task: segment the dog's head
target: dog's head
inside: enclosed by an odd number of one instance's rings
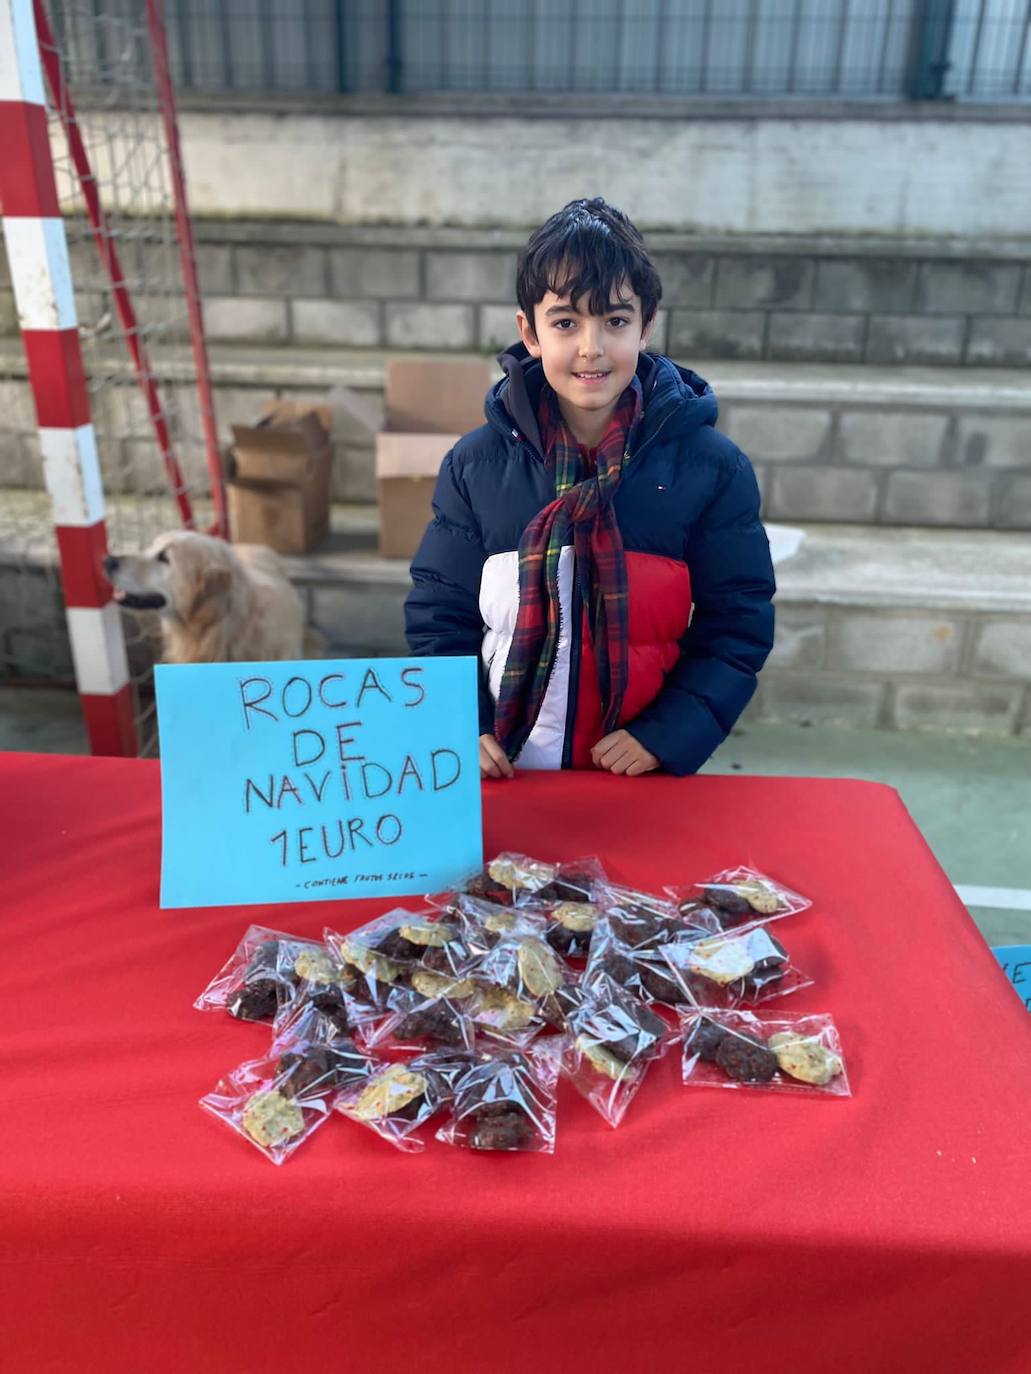
[[[187,623],[203,614],[217,615],[228,600],[232,579],[233,553],[222,540],[190,531],[175,531],[158,536],[142,555],[107,555],[104,560],[104,572],[112,583],[115,601],[130,610],[154,610]]]

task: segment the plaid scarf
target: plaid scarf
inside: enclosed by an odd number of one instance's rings
[[[544,386],[538,410],[547,466],[554,475],[557,497],[527,524],[519,543],[519,602],[516,626],[502,679],[495,715],[495,734],[511,758],[516,757],[538,718],[555,662],[560,626],[558,575],[560,550],[572,540],[578,583],[595,654],[603,711],[603,733],[608,733],[618,721],[627,682],[627,581],[623,542],[613,508],[613,499],[644,403],[640,382],[635,377],[620,399],[600,444],[590,455],[566,426],[552,388]]]

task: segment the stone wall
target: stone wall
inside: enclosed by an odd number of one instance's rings
[[[655,345],[681,360],[692,356],[752,360],[953,366],[1024,366],[1031,362],[1031,240],[1002,242],[755,237],[700,237],[655,233],[648,236],[665,288]],[[515,258],[526,234],[495,230],[363,229],[277,222],[225,223],[197,220],[198,257],[209,339],[260,344],[330,345],[360,349],[496,351],[515,339]],[[81,321],[89,326],[107,307],[93,287],[98,277],[91,243],[80,242],[72,250],[76,278],[89,284],[79,299]],[[17,323],[5,263],[0,254],[0,333],[13,334]],[[131,276],[147,316],[147,259],[144,253]]]
[[[780,361],[863,362],[875,365],[1021,366],[1031,362],[1031,242],[897,240],[760,237],[700,237],[655,233],[647,237],[663,281],[664,294],[655,345],[675,356]],[[375,230],[277,222],[225,223],[197,221],[198,253],[209,337],[213,340],[367,348],[495,351],[515,340],[515,262],[526,233],[386,228]],[[0,286],[0,329],[13,330],[15,319],[9,291]],[[101,306],[96,297],[82,301],[84,322]],[[84,268],[93,271],[90,245],[83,245]]]

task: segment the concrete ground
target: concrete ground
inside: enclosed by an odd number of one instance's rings
[[[706,765],[705,772],[861,778],[888,783],[898,791],[990,945],[1031,943],[1031,739],[976,737],[756,723],[741,725]],[[0,686],[0,750],[85,753],[86,743],[76,696],[69,690]]]

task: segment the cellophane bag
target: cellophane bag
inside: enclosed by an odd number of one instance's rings
[[[472,1051],[475,1047],[475,1027],[471,1012],[476,986],[471,979],[461,980],[433,973],[427,976],[447,982],[450,995],[424,995],[412,988],[393,988],[388,996],[388,1013],[382,1018],[365,1022],[358,1027],[358,1043],[369,1052],[445,1049]]]
[[[562,1047],[562,1072],[612,1128],[619,1126],[651,1063],[661,1058],[678,1038],[678,1030],[605,975],[600,975],[585,989],[579,1006],[568,1015],[568,1035]]]
[[[347,1118],[371,1130],[402,1152],[415,1153],[425,1149],[425,1141],[420,1129],[443,1107],[450,1102],[460,1077],[478,1061],[474,1054],[464,1051],[429,1052],[410,1061],[381,1065],[365,1084],[346,1089],[336,1096],[333,1107]]]
[[[458,971],[466,971],[470,965],[469,960],[475,960],[485,955],[503,939],[523,935],[545,936],[547,931],[547,918],[544,910],[536,905],[504,906],[488,900],[466,894],[457,894],[445,909],[445,918],[458,921],[465,949],[469,957]]]
[[[732,1008],[744,1005],[754,1006],[812,985],[813,980],[793,964],[785,947],[761,923],[701,940],[671,943],[663,947],[661,953],[670,971],[685,994],[681,1000],[699,1006]]]
[[[777,1016],[766,1013],[712,1009],[694,1009],[679,1012],[683,1040],[682,1059],[682,1080],[688,1086],[749,1087],[783,1092],[851,1096],[838,1033],[831,1016],[824,1014]]]
[[[561,1029],[570,1005],[569,998],[578,981],[577,976],[554,951],[540,933],[521,931],[503,937],[468,970],[477,990],[472,1006],[471,1015],[478,1032],[502,1043],[524,1047],[546,1027]]]
[[[278,972],[292,982],[292,996],[281,1006],[274,1019],[274,1030],[278,1036],[299,1018],[313,1011],[324,1024],[325,1038],[349,1034],[352,1028],[351,999],[358,986],[358,974],[336,956],[327,943],[317,947],[307,946],[297,952],[282,944]]]
[[[270,1021],[295,997],[298,981],[292,970],[297,956],[306,951],[316,956],[324,950],[319,941],[308,940],[253,924],[248,929],[230,957],[192,1005],[202,1011],[225,1010],[239,1020]]]
[[[670,887],[666,890],[685,916],[702,909],[714,915],[723,929],[762,922],[767,923],[802,911],[813,905],[810,900],[779,881],[747,865],[722,871],[705,880],[683,887]]]
[[[200,1106],[242,1136],[276,1164],[282,1164],[328,1117],[337,1092],[365,1081],[374,1066],[350,1041],[341,1037],[332,1041],[311,1039],[296,1031],[306,1029],[303,1022],[290,1033],[275,1039],[267,1056],[242,1063],[200,1100]]]
[[[518,905],[530,901],[590,903],[597,886],[607,878],[599,860],[592,856],[556,863],[548,863],[520,853],[503,852],[480,869],[464,878],[448,891],[428,895],[427,900],[433,906],[445,906],[457,895],[466,895],[483,899],[502,906]]]
[[[330,951],[353,977],[354,983],[347,993],[352,1020],[361,1020],[384,1015],[388,1010],[388,996],[393,989],[413,986],[413,977],[424,972],[439,972],[451,976],[469,957],[461,943],[459,927],[437,910],[414,912],[398,908],[346,934],[326,929],[325,939]]]
[[[540,1043],[523,1052],[513,1051],[495,1054],[472,1067],[458,1080],[446,1123],[437,1131],[437,1139],[447,1144],[483,1151],[553,1153],[555,1144],[556,1088],[559,1069],[559,1047]]]
[[[588,986],[601,975],[606,975],[641,1001],[674,1006],[692,1000],[672,971],[664,956],[667,946],[690,943],[697,938],[696,932],[684,924],[675,913],[665,912],[646,918],[636,915],[630,920],[622,911],[614,911],[599,919],[593,932],[590,951],[583,977],[584,984]]]

